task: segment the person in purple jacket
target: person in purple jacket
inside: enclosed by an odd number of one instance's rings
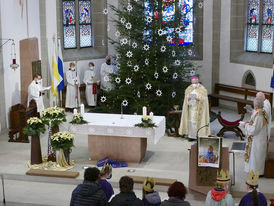
[[[267,201],[265,197],[262,193],[259,192],[258,188],[258,184],[259,174],[257,173],[255,174],[253,170],[251,170],[248,176],[246,181],[248,193],[242,198],[239,204],[239,206],[267,206]]]
[[[100,184],[102,188],[106,195],[107,199],[108,202],[110,199],[114,193],[114,191],[112,185],[106,180],[109,179],[110,179],[112,174],[112,167],[109,165],[104,165],[101,171],[100,170],[101,181],[100,179]]]

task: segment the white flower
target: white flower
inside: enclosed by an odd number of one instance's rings
[[[180,33],[181,31],[180,27],[176,27],[175,30],[176,33]]]
[[[106,8],[103,9],[103,14],[106,15],[108,14],[108,9]]]
[[[192,56],[192,50],[190,48],[188,51],[188,55],[191,56]]]
[[[151,21],[153,20],[151,16],[148,16],[147,18],[147,22],[149,23],[153,22]]]
[[[176,61],[175,59],[175,65],[178,66],[181,64],[181,61],[177,59]]]
[[[120,20],[120,21],[123,25],[126,21],[126,20],[123,16]]]
[[[199,2],[198,7],[201,8],[203,7],[203,2]]]
[[[128,12],[131,12],[133,9],[132,5],[130,4],[128,4],[127,9]]]
[[[125,27],[126,25],[126,29],[130,30],[132,28],[132,24],[129,22],[127,23],[126,23]]]
[[[162,69],[164,73],[167,73],[168,71],[167,65],[166,67],[165,65]]]
[[[172,57],[175,57],[176,55],[176,53],[173,49],[172,53]]]
[[[159,29],[158,31],[158,35],[161,36],[163,35],[163,29]]]
[[[116,37],[120,37],[120,32],[118,31],[116,31],[115,34]]]
[[[145,59],[145,64],[148,65],[149,63],[149,59]]]
[[[166,39],[168,42],[172,42],[172,38],[169,34]]]
[[[137,93],[137,97],[140,98],[141,97],[140,92],[139,90]]]
[[[192,69],[190,72],[190,75],[193,76],[194,76],[196,72],[194,72],[196,71]]]
[[[109,77],[108,76],[104,76],[104,80],[105,82],[109,82]]]
[[[171,96],[173,97],[171,98],[175,98],[176,94],[176,93],[177,92],[173,91]]]
[[[158,79],[159,75],[158,72],[155,72],[154,75],[155,79]]]
[[[101,101],[102,103],[106,102],[107,98],[104,96],[101,97]]]
[[[139,65],[135,65],[134,67],[134,71],[137,72],[139,69]]]
[[[130,68],[132,66],[132,62],[129,60],[127,63],[127,64]]]
[[[149,46],[148,44],[145,44],[143,48],[145,51],[148,51],[150,47]]]
[[[127,83],[125,84],[129,84],[128,85],[132,83],[132,79],[130,78],[126,78],[125,82]]]
[[[152,87],[153,86],[149,83],[147,83],[145,87],[146,87],[147,90],[150,90]]]
[[[127,51],[126,55],[129,59],[130,58],[133,56],[133,53],[130,51]]]
[[[137,48],[137,46],[138,46],[136,42],[133,42],[132,45],[133,48]]]
[[[161,46],[161,49],[160,49],[162,53],[166,51],[166,46]]]
[[[118,85],[121,81],[122,80],[118,77],[117,78],[116,76],[115,81]]]
[[[162,92],[159,88],[157,91],[156,89],[156,95],[158,96],[162,96]]]
[[[125,98],[122,102],[122,106],[126,107],[127,105],[128,107],[128,102]]]
[[[178,78],[178,74],[176,73],[177,72],[173,73],[173,79],[177,79]]]

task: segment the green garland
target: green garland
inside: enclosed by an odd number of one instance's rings
[[[29,136],[39,136],[40,134],[45,132],[46,130],[44,123],[38,118],[36,117],[32,117],[27,120],[27,126],[23,128],[23,133]]]
[[[84,120],[82,115],[79,113],[78,113],[74,115],[72,121],[69,122],[72,124],[86,124],[89,122],[85,120]]]
[[[149,117],[145,116],[143,117],[142,117],[141,121],[143,122],[133,125],[136,127],[147,128],[151,128],[156,127],[158,126],[154,124],[156,123],[153,123],[151,119]]]

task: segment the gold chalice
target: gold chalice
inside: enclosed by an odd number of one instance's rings
[[[179,105],[175,105],[172,107],[176,110],[174,111],[178,111],[178,110],[180,106]]]

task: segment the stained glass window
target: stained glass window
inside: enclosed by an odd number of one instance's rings
[[[248,4],[247,27],[246,51],[261,52],[268,53],[272,53],[273,48],[273,38],[274,22],[273,18],[274,0],[248,0]],[[262,8],[262,10],[259,9]]]
[[[175,41],[175,30],[178,26],[180,28],[179,37],[179,44],[184,45],[193,43],[193,9],[192,11],[193,4],[193,0],[162,0],[162,7],[163,8],[159,8],[157,1],[149,0],[144,2],[146,19],[153,16],[153,5],[154,7],[154,16],[157,20],[159,16],[158,12],[161,10],[162,12],[162,22],[164,30],[163,34],[172,36],[172,45]],[[176,5],[178,2],[179,21],[176,21],[175,17],[176,15]],[[150,40],[149,33],[146,29],[144,32],[146,40]],[[153,23],[148,23],[148,25]],[[151,3],[154,2],[154,5]]]
[[[83,47],[88,47],[92,46],[93,39],[92,38],[92,32],[91,5],[91,0],[63,0],[63,6],[62,4],[63,14],[64,44],[64,48],[67,49]],[[78,7],[75,6],[78,4]],[[78,8],[77,10],[75,9]]]

